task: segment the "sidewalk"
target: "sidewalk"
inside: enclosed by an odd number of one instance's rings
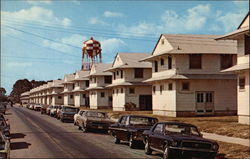
[[[238,144],[245,146],[246,146],[250,147],[250,141],[249,139],[245,139],[233,137],[231,137],[220,135],[215,134],[211,133],[202,132],[204,138],[215,140],[216,140],[229,143]]]

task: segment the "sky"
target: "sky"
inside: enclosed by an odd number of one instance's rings
[[[108,63],[112,63],[115,55],[119,52],[136,52],[151,53],[160,35],[164,33],[173,34],[207,34],[222,35],[236,29],[249,10],[247,1],[170,1],[166,0],[158,1],[137,1],[133,0],[129,1],[124,0],[120,1],[110,1],[100,0],[98,1],[78,0],[1,0],[1,87],[5,87],[8,95],[12,90],[13,84],[19,79],[40,80],[54,80],[59,78],[63,79],[64,75],[74,72],[81,69],[82,43],[91,37],[101,42],[102,50],[103,62]]]

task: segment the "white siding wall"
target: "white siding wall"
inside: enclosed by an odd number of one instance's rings
[[[117,87],[113,88],[113,90],[114,92],[112,98],[113,96],[113,110],[116,111],[123,111],[124,109],[124,104],[126,103],[126,99],[125,88],[123,87]],[[121,89],[123,89],[123,93],[121,93]],[[117,90],[118,88],[119,92],[117,94]]]
[[[239,74],[238,73],[238,77],[244,76],[245,78],[246,76],[245,85],[245,89],[239,89],[239,84],[238,87],[238,111],[239,119],[239,123],[248,124],[250,124],[250,103],[249,99],[250,95],[249,92],[250,88],[249,87],[250,83],[249,76],[249,70],[247,70],[243,72]]]

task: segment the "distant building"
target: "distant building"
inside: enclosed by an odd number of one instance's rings
[[[111,89],[106,87],[107,85],[111,84],[112,80],[112,73],[110,72],[104,72],[104,70],[106,70],[112,66],[112,64],[97,63],[92,65],[89,76],[87,76],[89,79],[90,83],[89,88],[85,89],[90,92],[89,93],[90,108],[93,109],[100,109],[98,108],[107,109],[111,109],[112,107],[112,91]]]
[[[153,113],[156,114],[176,117],[179,116],[215,115],[229,115],[236,114],[237,109],[236,76],[231,73],[221,73],[222,70],[230,67],[236,63],[236,43],[232,41],[219,41],[213,40],[219,36],[211,35],[200,35],[162,34],[159,39],[153,51],[152,55],[142,60],[143,61],[148,61],[152,63],[152,78],[144,81],[152,84],[153,108]]]
[[[63,93],[64,87],[62,83],[63,83],[63,80],[53,80],[51,87],[52,91],[51,94],[52,100],[51,105],[63,105],[63,101],[64,103],[63,98],[64,100],[63,96],[62,91]]]
[[[74,83],[74,91],[73,89],[74,95],[74,106],[78,107],[82,106],[87,107],[89,107],[89,96],[88,91],[84,90],[89,87],[89,79],[85,76],[88,76],[90,71],[77,71],[75,74],[73,81]]]
[[[249,20],[249,13],[248,13],[243,20],[237,29],[237,30],[234,31],[221,37],[217,38],[217,40],[237,40],[237,64],[227,69],[223,70],[223,72],[233,72],[237,74],[238,78],[237,86],[238,102],[238,111],[239,123],[248,124],[250,124],[250,105],[249,98],[250,100],[249,87],[250,83],[249,76],[250,76],[249,71],[250,65],[249,61],[250,57],[249,58],[250,50],[250,41]]]
[[[112,83],[106,87],[112,88],[113,104],[113,110],[118,111],[125,111],[125,104],[131,104],[131,103],[135,106],[136,110],[152,110],[152,85],[147,83],[141,82],[147,79],[151,78],[152,70],[152,64],[149,62],[139,62],[140,59],[148,57],[151,54],[139,53],[118,53],[115,58],[111,68],[106,71],[112,72]]]
[[[22,104],[26,104],[30,102],[29,101],[30,91],[26,91],[28,92],[25,92],[21,94],[21,98],[20,99]]]

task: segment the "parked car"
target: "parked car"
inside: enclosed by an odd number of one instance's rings
[[[153,150],[158,152],[163,153],[163,159],[176,158],[174,159],[181,158],[195,158],[210,159],[214,159],[219,149],[219,145],[214,141],[203,138],[201,133],[198,130],[196,126],[190,124],[175,122],[161,122],[155,124],[150,130],[144,131],[144,135],[145,151],[146,154],[151,154]]]
[[[6,113],[7,103],[5,102],[0,102],[0,113],[6,114],[4,113]]]
[[[34,110],[34,104],[30,104],[29,107],[30,110]]]
[[[49,105],[46,109],[46,114],[49,115],[50,115],[50,111],[53,107],[52,104],[50,107]]]
[[[1,131],[0,134],[0,158],[5,159],[11,158],[10,157],[10,141],[9,137],[6,137]]]
[[[96,129],[108,131],[109,130],[109,126],[115,122],[108,117],[107,113],[103,112],[96,111],[92,111],[88,110],[88,111],[83,112],[82,116],[79,117],[76,122],[77,122],[80,130],[81,128],[83,132],[87,132],[90,129]]]
[[[0,131],[7,137],[11,136],[10,135],[10,126],[8,122],[8,119],[7,121],[1,113],[0,118]]]
[[[46,114],[46,111],[48,106],[46,105],[42,105],[41,110],[41,114]]]
[[[143,131],[145,130],[149,130],[154,124],[158,122],[158,119],[156,118],[146,116],[134,115],[124,115],[122,116],[121,116],[117,123],[111,125],[110,127],[111,135],[114,136],[116,145],[117,144],[119,144],[121,140],[124,141],[128,141],[129,143],[129,147],[131,148],[135,148],[136,144],[141,142],[142,144],[143,140]]]
[[[35,104],[34,107],[35,112],[36,111],[40,111],[42,107],[42,105],[40,104]]]
[[[80,115],[81,117],[84,111],[85,113],[85,110],[79,110],[77,114],[74,115],[74,125],[77,125],[78,127],[78,122]]]
[[[66,120],[74,121],[72,120],[74,120],[74,116],[79,110],[79,108],[77,108],[66,106],[62,106],[60,111],[59,112],[58,117],[59,115],[59,119],[63,122]]]
[[[59,107],[58,105],[56,106],[52,106],[52,108],[50,110],[50,116],[55,116],[56,112]]]
[[[62,106],[59,106],[56,111],[54,117],[55,115],[55,118],[59,119],[60,118],[59,114],[61,113]]]

